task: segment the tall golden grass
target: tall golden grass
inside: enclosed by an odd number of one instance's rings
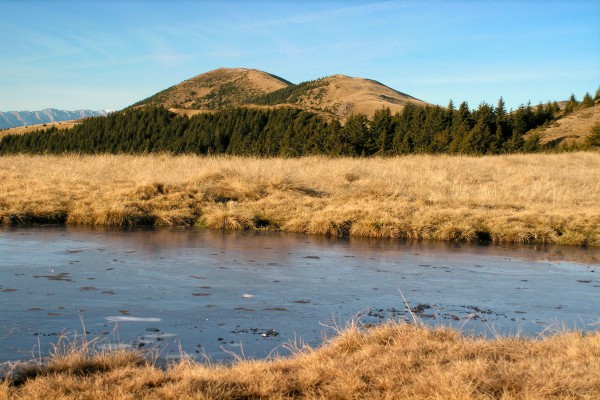
[[[70,224],[117,225],[145,224],[197,226],[228,229],[268,229],[338,236],[355,236],[466,241],[486,240],[523,243],[536,242],[600,246],[600,152],[580,152],[576,153],[472,157],[450,156],[416,156],[362,159],[311,157],[295,159],[266,159],[235,157],[172,156],[166,155],[30,156],[24,155],[0,157],[0,220],[4,223],[37,222],[65,222]]]
[[[600,334],[571,332],[543,338],[527,339],[513,337],[490,340],[465,336],[449,328],[431,328],[415,324],[389,323],[365,330],[352,325],[318,349],[296,349],[292,357],[267,360],[242,360],[230,365],[197,364],[190,360],[161,369],[145,361],[137,352],[89,353],[85,347],[57,353],[44,365],[33,365],[21,369],[0,384],[0,399],[272,399],[295,398],[320,399],[598,399],[600,395]]]

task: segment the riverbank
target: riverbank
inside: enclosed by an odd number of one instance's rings
[[[466,336],[448,328],[429,328],[417,324],[389,323],[362,330],[355,326],[349,327],[318,349],[294,349],[292,357],[267,360],[240,360],[232,365],[200,364],[185,360],[164,369],[146,361],[140,352],[90,352],[90,345],[58,347],[55,355],[43,365],[33,363],[0,384],[0,399],[99,398],[105,399],[146,398],[174,399],[263,398],[383,398],[538,399],[565,398],[596,399],[600,390],[600,334],[567,332],[536,339],[509,337],[490,340]]]
[[[74,224],[122,226],[143,224],[175,226],[196,226],[224,229],[264,229],[338,236],[354,236],[456,241],[490,241],[502,243],[550,243],[600,246],[600,152],[581,153],[535,154],[476,157],[444,156],[417,156],[363,159],[310,157],[295,159],[270,159],[153,155],[138,156],[116,155],[82,156],[0,156],[0,220],[5,224],[47,222]]]

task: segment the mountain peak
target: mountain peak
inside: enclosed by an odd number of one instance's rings
[[[300,108],[337,118],[343,121],[351,114],[363,113],[371,117],[376,110],[387,107],[393,112],[401,111],[408,102],[426,106],[426,103],[408,95],[390,88],[374,80],[337,74],[296,85],[280,77],[257,69],[241,68],[227,68],[223,67],[200,74],[160,92],[134,105],[159,105],[187,115],[208,110],[217,110],[222,108],[243,106],[250,107],[264,107],[287,106]]]
[[[290,85],[288,81],[259,70],[243,68],[219,68],[196,76],[186,80],[136,104],[137,105],[152,104],[177,109],[215,110],[225,107],[239,106],[247,103],[254,98]]]
[[[427,103],[406,94],[393,89],[374,80],[340,74],[335,74],[312,82],[312,87],[308,88],[304,93],[297,96],[296,104],[329,112],[342,120],[346,119],[349,115],[361,113],[371,116],[379,109],[386,107],[393,113],[401,111],[407,103],[413,103],[424,107]]]

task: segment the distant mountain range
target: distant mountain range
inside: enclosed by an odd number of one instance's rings
[[[0,129],[49,123],[65,121],[75,120],[87,117],[100,116],[106,116],[111,112],[107,110],[94,111],[90,110],[84,110],[68,111],[48,108],[40,111],[20,111],[0,112]]]

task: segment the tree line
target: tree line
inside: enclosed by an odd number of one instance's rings
[[[113,153],[135,154],[157,152],[166,152],[175,154],[236,155],[274,157],[292,157],[308,155],[355,156],[422,154],[455,154],[478,155],[538,151],[541,147],[535,134],[525,139],[524,135],[530,130],[548,123],[555,119],[560,110],[556,102],[532,106],[528,104],[508,113],[501,97],[496,106],[483,103],[471,111],[465,101],[456,108],[452,102],[446,107],[435,106],[421,107],[410,103],[399,113],[392,115],[389,109],[383,108],[375,112],[372,118],[359,114],[349,116],[344,126],[337,120],[329,121],[318,114],[294,108],[282,108],[266,110],[243,108],[224,109],[213,113],[198,114],[190,118],[177,115],[163,108],[151,106],[127,109],[104,117],[89,118],[69,130],[50,129],[22,135],[7,135],[0,140],[0,154],[14,154],[18,153],[45,154],[79,153],[84,154]],[[577,108],[583,106],[573,98]]]

